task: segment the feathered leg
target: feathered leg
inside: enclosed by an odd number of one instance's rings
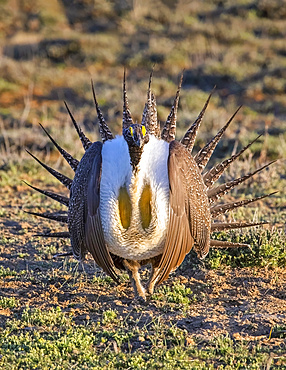
[[[124,260],[123,259],[123,264],[128,274],[134,290],[135,298],[141,297],[145,302],[146,300],[146,295],[144,287],[142,285],[140,280],[139,269],[141,266],[138,261]]]
[[[159,271],[159,265],[162,255],[160,255],[155,257],[150,261],[151,263],[151,268],[150,277],[147,283],[147,292],[150,296],[151,295],[154,293],[154,289],[159,277],[158,273]]]

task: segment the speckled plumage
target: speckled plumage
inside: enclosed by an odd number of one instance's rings
[[[147,130],[150,135],[154,135],[155,137],[160,138],[161,134],[160,125],[157,118],[157,114],[156,99],[154,94],[151,90],[151,87],[153,71],[152,71],[149,78],[149,84],[147,94],[147,101],[144,108],[142,116],[142,125],[145,125]]]
[[[249,174],[213,188],[213,185],[223,173],[256,139],[237,153],[202,174],[216,146],[237,112],[229,120],[218,133],[193,157],[192,151],[198,130],[211,96],[207,100],[200,114],[180,142],[175,139],[178,104],[182,81],[181,77],[174,103],[160,135],[155,96],[151,89],[152,72],[150,76],[147,99],[140,124],[133,122],[127,98],[125,76],[124,72],[123,95],[123,135],[114,137],[104,119],[93,93],[99,120],[99,128],[103,143],[98,142],[92,143],[84,134],[67,108],[86,152],[80,162],[75,159],[63,149],[48,135],[75,172],[74,180],[72,180],[52,169],[34,157],[45,168],[70,189],[70,198],[33,187],[37,190],[68,206],[68,214],[60,215],[56,213],[32,214],[61,222],[68,222],[69,233],[46,234],[42,236],[70,236],[74,256],[79,260],[83,260],[87,252],[91,253],[96,263],[118,283],[117,268],[127,270],[136,295],[146,299],[146,292],[140,281],[139,268],[145,264],[152,264],[150,279],[147,285],[147,292],[152,294],[155,286],[168,278],[169,274],[179,266],[193,247],[199,258],[204,258],[208,253],[210,247],[240,247],[245,245],[209,239],[212,231],[253,226],[264,224],[247,222],[225,223],[212,221],[216,216],[270,195],[224,204],[214,204],[218,199],[236,186],[250,178],[273,162],[266,165]]]

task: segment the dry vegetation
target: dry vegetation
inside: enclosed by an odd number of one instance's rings
[[[286,369],[286,257],[285,234],[286,206],[285,188],[286,124],[286,2],[277,0],[201,1],[142,1],[52,0],[48,4],[42,0],[0,0],[0,231],[0,363],[3,369],[161,369]],[[251,247],[233,251],[224,250],[214,251],[203,261],[198,261],[192,252],[167,283],[159,287],[146,307],[132,304],[132,291],[124,273],[120,286],[116,285],[88,260],[80,265],[71,257],[54,255],[71,251],[67,240],[45,240],[35,235],[43,231],[62,231],[62,227],[47,221],[36,219],[23,211],[41,211],[61,208],[46,198],[30,190],[21,180],[52,190],[66,192],[25,153],[25,147],[54,167],[72,176],[55,149],[37,125],[40,121],[67,151],[79,159],[83,152],[64,109],[63,100],[68,102],[77,119],[91,139],[96,140],[98,136],[90,83],[93,78],[101,108],[114,133],[120,133],[121,115],[121,83],[124,65],[128,66],[128,84],[130,105],[135,117],[140,120],[146,94],[148,75],[155,62],[154,82],[160,121],[165,120],[176,89],[177,77],[184,67],[185,73],[178,117],[178,138],[199,112],[214,84],[216,88],[199,135],[196,150],[219,129],[239,104],[244,105],[215,153],[215,160],[226,157],[261,133],[266,133],[241,160],[225,176],[229,178],[237,177],[273,159],[280,158],[278,162],[230,195],[229,199],[248,198],[279,190],[273,197],[228,215],[227,219],[268,220],[271,225],[251,230],[217,234],[216,238],[249,243]]]

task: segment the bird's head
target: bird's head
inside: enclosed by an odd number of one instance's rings
[[[129,147],[134,147],[143,148],[144,144],[146,144],[149,140],[149,136],[147,131],[145,125],[139,124],[135,123],[137,124],[131,124],[127,127],[123,129],[123,135]]]

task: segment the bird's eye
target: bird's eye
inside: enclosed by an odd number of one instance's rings
[[[146,127],[144,126],[143,125],[141,131],[142,129],[143,138],[146,134]]]
[[[130,131],[132,138],[133,136],[133,129],[130,125],[129,130]]]

